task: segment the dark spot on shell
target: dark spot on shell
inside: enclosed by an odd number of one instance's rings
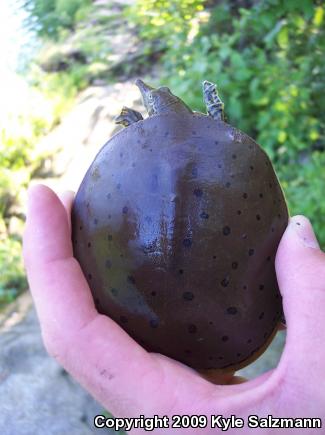
[[[151,294],[152,296],[156,296],[156,292],[154,291],[152,291]]]
[[[203,212],[200,214],[200,218],[204,219],[208,219],[209,218],[209,214],[205,213],[207,212]]]
[[[247,193],[243,193],[243,198],[246,199],[247,199],[248,196]]]
[[[192,131],[192,134],[195,135],[196,135],[196,131]]]
[[[183,274],[184,272],[184,270],[183,269],[179,269],[179,274]]]
[[[157,319],[153,319],[151,320],[150,321],[150,326],[153,328],[157,328],[159,323]]]
[[[218,168],[221,169],[222,167],[222,165],[220,164],[218,164]]]
[[[149,151],[152,152],[153,151],[151,147]]]
[[[228,183],[227,181],[226,186],[228,189],[231,185],[231,183],[229,182]]]
[[[237,157],[236,154],[233,154],[232,157],[234,159],[238,158]]]
[[[267,261],[271,261],[271,256],[268,256],[267,259]]]
[[[232,315],[236,315],[238,311],[236,307],[228,307],[227,310],[227,314]]]
[[[221,282],[221,284],[223,287],[227,287],[230,281],[229,276],[225,277]]]
[[[78,228],[81,230],[84,228],[81,226]]]
[[[278,214],[278,218],[280,219],[281,218],[281,214]]]
[[[302,224],[299,222],[295,222],[297,223],[295,224],[300,226]],[[81,228],[80,227],[80,229],[81,229]]]
[[[260,193],[259,196],[261,198],[263,198],[263,193]]]
[[[219,142],[217,140],[214,142],[216,146],[217,144],[218,146]]]
[[[121,188],[121,184],[119,182],[116,187],[118,190]]]
[[[248,252],[249,256],[250,256],[254,255],[254,251],[255,252],[253,248],[250,248]]]
[[[194,299],[194,296],[192,292],[187,291],[183,293],[183,299],[187,301],[190,301]]]
[[[111,288],[111,290],[110,290],[113,295],[117,295],[118,294],[118,290],[115,288]]]
[[[109,193],[106,195],[107,199],[111,199],[111,193]]]
[[[121,158],[122,156],[123,158],[123,153],[122,152],[119,154]]]
[[[243,285],[243,289],[246,290],[247,288],[247,286],[245,285]]]
[[[87,246],[90,247],[91,247],[91,242],[88,242]]]
[[[232,262],[232,269],[237,269],[238,267],[238,263],[236,262]]]
[[[251,165],[250,168],[252,170],[254,170],[254,166]]]
[[[242,213],[241,210],[237,210],[237,214],[240,215]]]
[[[88,273],[88,279],[91,280],[92,278],[92,274]]]
[[[257,220],[261,220],[261,216],[258,214],[257,213],[256,218]]]
[[[169,134],[169,132],[167,130],[164,135],[166,138]]]
[[[192,243],[192,240],[189,238],[187,238],[183,240],[183,246],[187,248],[191,247]]]
[[[223,235],[227,236],[228,235],[230,234],[231,230],[229,226],[225,226],[223,229]]]
[[[108,217],[108,219],[111,219],[111,214],[109,214]]]
[[[213,322],[211,321],[208,322],[210,323],[208,324],[213,325]]]
[[[273,228],[272,226],[271,231],[274,232],[275,230],[274,226]]]
[[[193,177],[193,178],[197,178],[198,174],[198,169],[195,167],[194,167],[191,172],[191,173]]]
[[[132,165],[133,168],[137,165],[133,162]]]
[[[128,321],[128,320],[125,316],[121,315],[120,317],[120,321],[123,323],[127,323]]]
[[[223,336],[222,337],[222,341],[225,342],[229,340],[229,337],[225,335]]]
[[[105,263],[105,267],[107,268],[111,268],[112,264],[110,260],[108,258]]]
[[[252,339],[248,339],[247,342],[249,345],[252,341]]]
[[[259,290],[263,290],[264,289],[264,285],[262,284],[259,285]]]
[[[109,241],[111,241],[113,237],[111,237],[113,236],[109,234],[107,237]]]
[[[213,259],[216,259],[218,257],[215,255],[213,255]]]
[[[131,275],[130,274],[127,278],[127,279],[130,283],[135,284],[136,283],[135,278]]]
[[[219,360],[223,360],[223,357],[221,356],[218,357]]]
[[[127,214],[128,212],[128,207],[126,206],[124,206],[122,210],[123,215],[124,214]]]
[[[263,319],[264,316],[264,312],[261,312],[259,316],[260,321],[262,319]]]
[[[196,333],[197,332],[197,328],[196,325],[192,324],[191,323],[188,327],[188,332],[192,334],[192,333]]]
[[[201,189],[197,188],[193,191],[195,192],[193,192],[196,197],[202,197],[203,193],[203,191]]]
[[[239,357],[241,356],[241,353],[237,353],[236,356]]]

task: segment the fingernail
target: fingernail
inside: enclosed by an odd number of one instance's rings
[[[301,215],[290,218],[290,225],[297,235],[304,246],[309,247],[316,249],[320,249],[320,247],[310,222],[307,218]]]

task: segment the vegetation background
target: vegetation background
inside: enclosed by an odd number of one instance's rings
[[[325,62],[325,6],[323,1],[301,0],[231,0],[156,0],[114,1],[92,0],[11,0],[13,9],[24,11],[24,25],[30,37],[20,51],[17,72],[24,82],[25,99],[33,104],[26,105],[17,103],[1,108],[0,115],[0,308],[15,298],[26,286],[21,257],[21,235],[24,219],[21,202],[30,179],[46,177],[51,171],[52,152],[38,146],[40,139],[58,125],[73,104],[77,94],[88,86],[125,80],[138,74],[146,75],[153,85],[166,84],[194,109],[204,111],[200,83],[205,79],[216,82],[226,107],[227,120],[253,137],[265,149],[272,161],[285,192],[291,214],[303,213],[311,219],[321,244],[325,249]],[[121,59],[116,54],[116,36],[126,28],[136,37],[137,47]],[[159,70],[159,77],[150,75],[154,64]]]

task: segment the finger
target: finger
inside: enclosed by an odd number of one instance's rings
[[[283,304],[287,328],[286,346],[279,365],[289,365],[292,375],[296,368],[298,376],[305,376],[306,379],[310,377],[311,366],[313,372],[322,373],[325,359],[325,319],[324,315],[325,309],[325,254],[321,251],[310,222],[303,216],[296,216],[291,219],[280,243],[276,258],[276,268],[278,281],[283,300]]]
[[[24,257],[27,274],[31,290],[39,317],[43,332],[54,329],[60,332],[61,328],[68,328],[67,331],[80,328],[97,314],[88,286],[81,272],[79,265],[73,257],[67,213],[57,196],[47,186],[37,185],[29,189],[27,220],[23,243]]]
[[[73,191],[69,190],[59,193],[58,195],[67,213],[68,218],[68,222],[70,230],[71,233],[71,210],[75,194]]]

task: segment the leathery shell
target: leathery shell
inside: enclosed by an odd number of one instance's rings
[[[207,116],[196,114],[185,116],[169,114],[154,116],[138,122],[117,133],[100,150],[85,176],[75,199],[72,212],[73,249],[92,291],[97,309],[113,319],[147,350],[162,353],[197,369],[222,368],[245,365],[265,344],[277,327],[282,314],[282,302],[276,279],[274,261],[279,242],[288,222],[288,211],[282,191],[270,161],[265,152],[250,137],[222,121],[216,121]]]

